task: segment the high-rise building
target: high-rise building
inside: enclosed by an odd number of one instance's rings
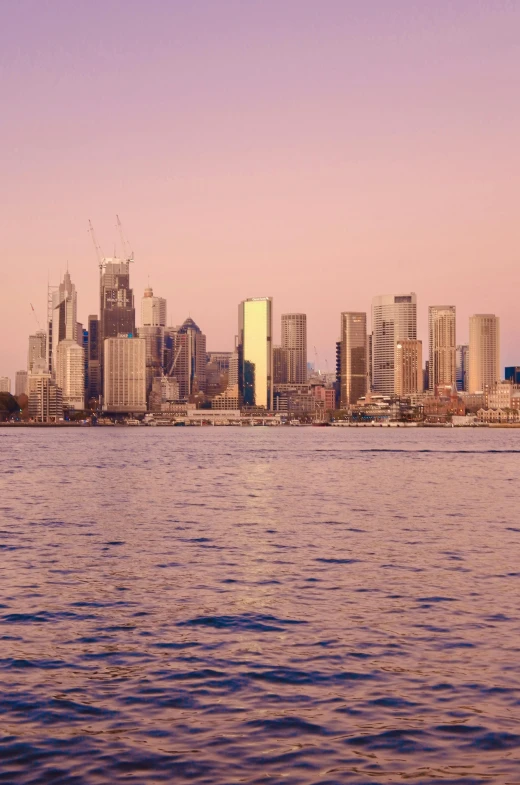
[[[515,385],[520,385],[520,366],[511,366],[505,368],[505,377],[504,375],[505,380]]]
[[[347,408],[355,404],[362,396],[366,395],[367,389],[367,320],[366,313],[358,312],[342,312],[341,317],[340,350],[340,408]]]
[[[306,314],[300,313],[281,314],[281,346],[286,352],[286,361],[287,365],[286,378],[282,383],[295,384],[305,384],[307,380],[307,321]]]
[[[167,319],[167,306],[166,299],[159,297],[153,295],[153,290],[150,286],[145,289],[144,295],[141,301],[141,322],[142,326],[166,327]]]
[[[468,390],[469,362],[469,345],[458,345],[456,348],[456,379],[457,391],[461,392],[465,392]]]
[[[396,343],[395,360],[395,394],[402,397],[416,394],[423,391],[422,345],[421,340],[401,340]]]
[[[267,409],[273,409],[273,381],[272,366],[273,362],[272,339],[272,297],[250,298],[241,302],[239,306],[239,328],[238,333],[239,369],[239,389],[244,405],[260,407]]]
[[[429,390],[434,393],[438,386],[446,387],[451,385],[455,390],[456,384],[456,306],[429,306]]]
[[[52,292],[52,304],[51,319],[49,327],[49,351],[50,369],[54,375],[56,372],[56,357],[58,344],[64,340],[78,341],[77,304],[77,296],[76,289],[67,270],[64,275],[63,282]]]
[[[16,371],[15,382],[15,396],[26,395],[28,394],[28,371],[24,370]]]
[[[104,344],[104,394],[103,407],[105,411],[113,412],[136,413],[146,411],[146,346],[143,338],[114,337],[105,339]]]
[[[27,369],[30,373],[32,371],[34,362],[37,361],[46,359],[47,353],[47,336],[44,330],[39,330],[33,335],[29,336],[28,358],[27,365]]]
[[[98,400],[101,394],[101,385],[100,368],[101,360],[100,356],[101,352],[101,348],[99,332],[100,323],[97,315],[88,315],[88,335],[87,356],[88,372],[86,381],[88,382],[87,391],[87,400]]]
[[[280,346],[273,346],[273,384],[287,384],[288,374],[288,350]]]
[[[9,377],[5,376],[0,376],[0,392],[11,392],[11,381]]]
[[[130,261],[118,258],[104,258],[100,268],[100,301],[99,334],[98,338],[100,349],[99,357],[100,367],[100,391],[104,391],[104,360],[105,356],[104,341],[108,338],[113,338],[122,336],[135,337],[135,312],[133,291],[130,287]]]
[[[28,409],[29,417],[37,422],[49,422],[56,421],[63,418],[62,390],[53,380],[51,374],[48,369],[48,362],[46,358],[34,361],[32,370],[28,375]]]
[[[85,355],[83,347],[73,340],[63,340],[58,343],[55,359],[57,385],[62,389],[63,404],[65,408],[80,410],[84,409],[85,379]]]
[[[174,329],[170,327],[168,331],[173,343],[171,351],[172,360],[167,370],[168,374],[177,379],[179,386],[180,399],[186,400],[200,392],[206,392],[206,336],[190,316],[185,321],[182,326]]]
[[[470,317],[469,342],[469,393],[485,392],[486,387],[491,386],[500,380],[500,333],[499,318],[493,314],[477,314]]]
[[[417,340],[417,301],[415,293],[396,295],[386,295],[375,297],[372,304],[372,346],[373,364],[372,371],[374,391],[386,395],[393,395],[395,391],[395,353],[398,340]]]

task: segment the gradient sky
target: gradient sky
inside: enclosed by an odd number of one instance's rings
[[[237,303],[245,297],[273,295],[277,338],[281,312],[303,311],[308,314],[310,360],[315,346],[332,371],[341,310],[370,310],[372,295],[402,291],[417,291],[421,338],[425,339],[428,304],[457,304],[459,343],[468,339],[468,316],[475,312],[495,312],[502,318],[502,364],[520,364],[519,321],[520,40],[520,3],[512,1],[322,0],[84,0],[0,0],[0,126],[2,275],[0,285],[0,375],[26,367],[27,336],[37,328],[29,302],[44,323],[47,279],[57,283],[67,264],[78,290],[79,319],[98,312],[98,277],[95,254],[86,228],[91,217],[104,253],[110,256],[118,242],[114,216],[118,212],[136,256],[132,277],[137,307],[148,278],[156,293],[168,299],[169,323],[181,323],[189,313],[208,336],[208,349],[231,349],[237,326]]]

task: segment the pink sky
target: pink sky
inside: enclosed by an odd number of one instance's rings
[[[310,358],[315,345],[332,370],[341,310],[370,310],[372,295],[402,291],[417,291],[421,338],[425,339],[428,304],[455,304],[458,309],[458,342],[467,341],[469,314],[495,311],[502,319],[502,364],[520,364],[519,315],[520,49],[520,3],[467,0],[430,2],[374,0],[232,0],[98,0],[76,3],[60,0],[19,0],[3,4],[0,34],[2,277],[0,287],[0,376],[26,367],[27,335],[36,329],[29,302],[44,321],[47,277],[57,283],[67,264],[78,290],[79,319],[98,311],[96,259],[86,228],[90,217],[106,255],[118,240],[114,215],[119,212],[137,259],[132,275],[137,308],[149,275],[155,293],[167,297],[170,323],[181,323],[189,313],[207,334],[209,349],[232,349],[239,301],[245,297],[273,295],[277,337],[281,312],[302,311],[308,313]]]

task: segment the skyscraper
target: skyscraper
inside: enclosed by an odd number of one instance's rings
[[[307,325],[306,314],[300,313],[293,313],[289,314],[282,314],[281,319],[281,346],[286,352],[286,366],[287,366],[285,383],[294,384],[305,384],[307,380]]]
[[[27,395],[28,393],[28,372],[24,370],[16,371],[15,382],[15,396],[17,397],[22,394]]]
[[[456,384],[456,306],[429,306],[429,391],[434,392],[438,386],[452,386],[455,390]]]
[[[167,320],[167,304],[165,298],[158,297],[153,295],[153,290],[150,286],[145,289],[144,295],[141,301],[141,322],[142,326],[156,326],[165,327]]]
[[[134,413],[146,411],[146,349],[145,342],[142,338],[112,337],[104,340],[104,372],[105,376],[103,409],[111,412]]]
[[[49,353],[50,365],[52,373],[56,374],[56,363],[57,347],[61,340],[77,341],[78,334],[77,325],[77,296],[76,289],[67,270],[64,275],[63,282],[52,292],[52,304],[51,321],[49,327]]]
[[[500,380],[500,333],[499,318],[493,314],[477,314],[470,317],[469,358],[469,393],[484,392],[486,387],[494,384]]]
[[[404,397],[423,392],[422,344],[420,340],[407,339],[396,342],[395,365],[395,391],[396,395]]]
[[[166,299],[153,296],[153,291],[149,286],[145,291],[141,303],[141,319],[142,325],[139,329],[139,337],[145,338],[146,346],[146,377],[147,395],[151,394],[153,379],[157,376],[161,376],[162,371],[164,348],[164,337],[166,322]]]
[[[458,345],[456,348],[456,383],[458,391],[468,391],[469,359],[469,345]]]
[[[367,391],[367,320],[366,313],[356,312],[342,312],[341,317],[340,354],[339,358],[340,404],[341,408],[347,408],[355,404]]]
[[[372,346],[373,364],[372,375],[374,391],[386,395],[393,395],[395,391],[395,353],[398,340],[417,340],[417,302],[415,293],[400,295],[387,295],[375,297],[372,304]]]
[[[100,342],[99,330],[100,324],[97,315],[88,315],[88,338],[87,353],[88,375],[87,400],[97,400],[101,394],[101,381],[100,372],[101,360],[100,356],[102,349]]]
[[[180,399],[188,399],[199,392],[205,392],[206,388],[206,336],[190,316],[185,321],[181,327],[169,331],[173,344],[171,352],[173,359],[167,373],[178,380]]]
[[[33,335],[29,336],[27,371],[32,371],[35,362],[41,360],[45,360],[47,355],[47,336],[44,330],[39,330]]]
[[[288,351],[280,346],[273,346],[273,382],[275,385],[282,384],[287,384],[288,372]]]
[[[31,370],[28,375],[28,411],[30,418],[38,422],[47,422],[56,421],[63,417],[62,390],[53,380],[50,372],[48,369],[48,361],[46,358],[35,361]]]
[[[84,409],[85,380],[85,355],[83,347],[73,340],[63,340],[58,343],[55,359],[56,373],[56,383],[61,388],[64,407],[79,410]]]
[[[133,291],[130,286],[129,260],[117,258],[104,258],[100,268],[100,302],[99,335],[100,389],[105,395],[104,386],[104,362],[105,356],[104,341],[109,338],[114,338],[120,336],[135,336],[135,312]]]
[[[272,409],[273,405],[273,387],[272,364],[273,359],[272,344],[272,297],[250,298],[241,302],[239,306],[238,335],[239,365],[239,389],[244,404],[248,406],[254,406]]]

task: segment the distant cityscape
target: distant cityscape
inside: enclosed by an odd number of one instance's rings
[[[246,298],[238,306],[237,332],[233,351],[207,352],[205,334],[190,316],[178,326],[168,326],[166,300],[146,287],[140,305],[140,326],[136,326],[136,309],[129,275],[134,256],[125,249],[125,258],[102,257],[91,227],[92,238],[98,254],[100,295],[98,314],[89,315],[86,327],[77,321],[77,292],[68,269],[59,285],[48,287],[47,322],[28,339],[27,369],[17,371],[13,391],[10,378],[0,375],[0,393],[14,393],[15,403],[0,410],[1,419],[37,423],[70,422],[108,424],[123,422],[134,424],[250,423],[383,424],[514,424],[520,422],[520,366],[500,369],[500,320],[496,314],[475,314],[469,318],[469,345],[456,344],[456,305],[429,305],[428,310],[429,339],[426,351],[417,336],[417,296],[412,292],[373,297],[370,328],[366,312],[345,311],[338,315],[340,339],[336,344],[336,371],[325,373],[308,361],[306,313],[281,314],[281,344],[273,346],[273,301],[271,297]]]

